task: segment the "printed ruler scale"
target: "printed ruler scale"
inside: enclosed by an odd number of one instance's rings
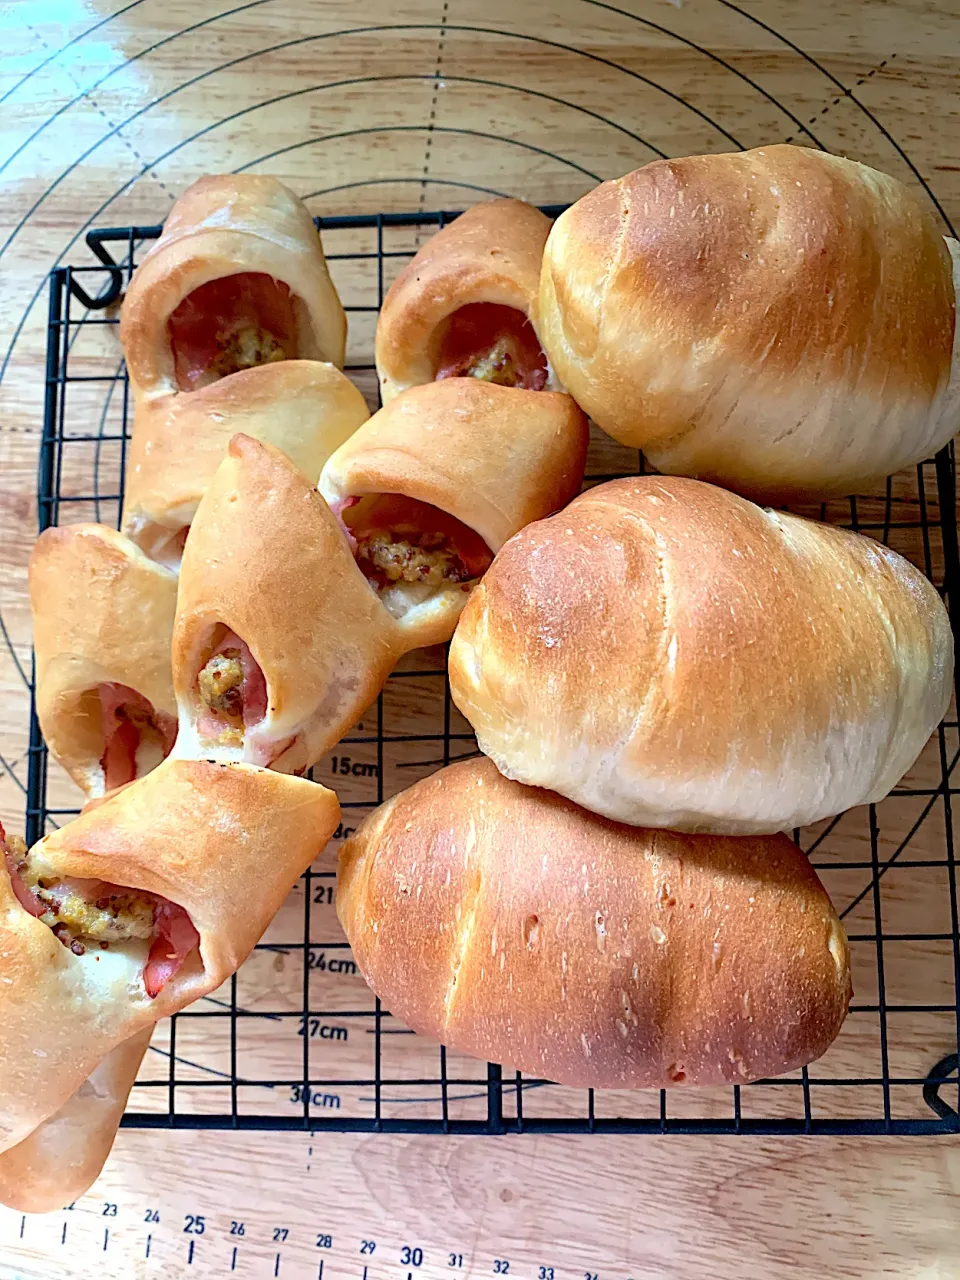
[[[415,1226],[406,1231],[371,1201],[368,1227],[355,1229],[365,1218],[356,1203],[340,1205],[327,1198],[326,1172],[319,1161],[321,1139],[304,1137],[308,1165],[285,1201],[258,1194],[253,1184],[245,1192],[212,1185],[205,1195],[119,1191],[111,1201],[111,1178],[105,1178],[91,1194],[59,1213],[36,1217],[0,1209],[0,1280],[127,1280],[134,1277],[228,1277],[285,1280],[421,1280],[441,1276],[451,1280],[506,1277],[510,1280],[633,1280],[626,1268],[607,1265],[585,1245],[582,1258],[571,1258],[569,1246],[531,1241],[478,1242],[451,1226],[445,1240],[428,1227],[428,1239]]]

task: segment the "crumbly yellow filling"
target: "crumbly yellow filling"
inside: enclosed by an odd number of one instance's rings
[[[435,587],[441,586],[446,582],[459,582],[467,580],[462,563],[456,553],[448,547],[442,534],[425,534],[420,536],[419,545],[407,540],[393,540],[389,534],[377,533],[358,542],[358,557],[367,560],[391,582],[406,582]]]

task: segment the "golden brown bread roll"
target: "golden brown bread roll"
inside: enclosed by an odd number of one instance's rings
[[[428,241],[393,283],[383,302],[376,331],[376,361],[384,404],[405,389],[441,378],[466,376],[531,390],[558,389],[530,321],[537,290],[543,248],[551,223],[540,211],[517,199],[494,199],[467,210]]]
[[[488,384],[471,378],[457,378],[416,387],[395,398],[346,441],[327,462],[320,479],[319,490],[343,522],[362,568],[390,612],[404,624],[418,646],[448,641],[474,581],[487,569],[493,554],[521,527],[566,505],[580,490],[589,435],[587,420],[570,397],[557,393],[540,393]]]
[[[284,359],[309,359],[343,365],[346,333],[345,314],[328,272],[318,233],[304,204],[285,186],[273,177],[246,174],[209,176],[199,179],[177,200],[164,225],[163,233],[135,271],[122,305],[120,335],[138,410],[140,400],[192,391],[245,368]]]
[[[176,735],[176,709],[170,665],[170,651],[177,592],[176,575],[151,560],[125,536],[102,525],[84,524],[49,528],[37,539],[28,570],[34,634],[37,714],[47,746],[89,798],[149,772],[169,751]]]
[[[0,1202],[21,1212],[44,1213],[63,1208],[83,1195],[99,1177],[111,1149],[130,1092],[154,1028],[148,1027],[112,1050],[63,1106],[17,1145],[0,1154]]]
[[[932,216],[900,182],[861,164],[801,147],[780,145],[739,153],[662,160],[594,189],[556,220],[544,253],[537,318],[539,336],[561,381],[593,419],[620,442],[643,449],[658,471],[699,477],[769,501],[874,490],[878,479],[932,454],[960,428],[960,405],[949,389],[955,328],[955,294],[951,258]],[[960,361],[952,360],[955,385]]]
[[[332,364],[303,360],[286,360],[240,371],[191,393],[145,400],[138,406],[126,471],[123,530],[155,560],[179,569],[184,540],[201,498],[225,454],[230,439],[237,431],[270,443],[285,452],[314,482],[327,459],[370,415],[362,395],[344,374]]]
[[[945,609],[935,589],[914,566],[872,539],[759,507],[723,490],[688,479],[644,477],[614,481],[585,492],[560,515],[528,527],[507,544],[469,601],[450,649],[452,698],[477,732],[480,747],[512,779],[558,791],[599,814],[638,825],[741,834],[794,828],[885,796],[916,758],[948,706],[953,674],[953,640]]]
[[[61,1108],[115,1047],[221,985],[246,958],[301,873],[315,859],[339,822],[336,795],[317,784],[244,765],[167,759],[152,773],[107,798],[27,851],[21,842],[0,837],[0,1023],[0,1152],[17,1145]]]
[[[311,482],[278,450],[244,436],[236,436],[200,505],[184,552],[173,646],[174,680],[181,724],[175,753],[189,757],[246,760],[288,772],[302,771],[321,757],[358,720],[376,696],[400,655],[412,646],[399,623],[387,611],[358,568],[339,523]]]
[[[783,835],[737,839],[646,830],[613,824],[553,794],[503,779],[490,761],[479,759],[448,767],[386,803],[366,820],[341,849],[336,907],[361,972],[391,1013],[451,1048],[569,1085],[604,1088],[740,1083],[789,1071],[821,1056],[840,1030],[851,994],[848,945],[831,902],[803,853]]]

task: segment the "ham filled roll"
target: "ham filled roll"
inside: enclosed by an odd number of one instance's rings
[[[244,765],[169,759],[148,776],[110,796],[28,850],[20,840],[4,836],[0,884],[0,1152],[16,1146],[62,1107],[115,1048],[217,987],[234,972],[258,940],[296,879],[320,852],[339,821],[339,806],[333,793],[316,784]]]
[[[89,799],[149,773],[169,752],[176,736],[176,708],[170,666],[170,651],[177,592],[176,575],[151,560],[123,535],[102,525],[84,524],[50,528],[38,539],[30,560],[29,583],[34,633],[37,714],[47,745]]]
[[[160,236],[135,272],[122,305],[120,336],[136,401],[200,390],[245,369],[286,360],[305,359],[343,365],[346,329],[345,314],[328,272],[318,233],[305,206],[288,188],[272,177],[252,175],[223,175],[200,178],[175,203]]]
[[[551,223],[540,211],[517,199],[497,199],[471,208],[430,238],[389,289],[379,316],[376,337],[376,361],[384,404],[405,389],[440,379],[468,377],[495,384],[532,390],[557,387],[531,321],[544,246]]]
[[[186,395],[180,394],[144,401],[138,406],[126,472],[122,529],[153,559],[178,571],[185,540],[199,503],[224,455],[230,438],[239,431],[278,447],[306,474],[315,481],[328,457],[370,416],[363,396],[343,373],[332,364],[303,360],[287,360],[241,371]]]
[[[565,506],[581,489],[588,439],[587,420],[569,396],[508,389],[467,378],[457,378],[410,389],[379,411],[330,458],[321,476],[319,489],[341,521],[364,576],[409,637],[410,648],[448,640],[469,594],[503,544],[525,525]]]

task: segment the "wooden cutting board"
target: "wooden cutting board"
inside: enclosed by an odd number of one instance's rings
[[[88,262],[82,236],[89,226],[157,223],[187,183],[203,172],[245,167],[281,176],[320,214],[461,207],[490,191],[557,203],[656,157],[793,140],[855,156],[911,183],[956,223],[960,220],[960,140],[957,100],[960,17],[953,3],[825,3],[626,0],[619,6],[579,0],[311,3],[307,0],[145,0],[41,5],[0,4],[4,38],[0,77],[0,260],[5,304],[0,321],[0,615],[13,652],[0,651],[0,821],[22,820],[28,702],[16,662],[30,669],[24,568],[36,527],[33,494],[44,388],[45,277],[54,262]],[[529,1280],[628,1280],[651,1276],[960,1275],[960,1156],[955,1139],[479,1138],[125,1131],[100,1182],[73,1210],[41,1219],[0,1212],[0,1277],[120,1276],[514,1276]],[[427,683],[413,679],[391,698],[391,727],[417,734],[437,715]],[[920,920],[942,913],[943,886],[915,875],[889,887],[891,907]],[[317,1045],[333,1076],[358,1074],[366,1047],[344,1018]],[[897,957],[897,980],[906,994],[943,983],[944,956],[931,945]],[[333,1013],[365,997],[354,974],[328,967],[315,976]],[[253,1002],[286,990],[280,952],[242,978]],[[275,1042],[251,1022],[251,1059],[278,1078],[286,1050]],[[363,747],[355,747],[344,792],[368,802],[374,782]],[[863,828],[855,823],[832,840],[832,857],[863,857]],[[386,793],[434,766],[413,756],[396,759]],[[919,1026],[911,1032],[918,1071],[941,1033]],[[369,359],[369,323],[352,329],[353,357]],[[286,1115],[296,1102],[275,1092],[255,1103]],[[852,1072],[864,1067],[855,1037],[842,1050]],[[67,412],[82,421],[94,402],[77,393]],[[330,1086],[345,1114],[363,1101]],[[167,1043],[160,1029],[151,1058],[159,1071]],[[937,847],[936,831],[925,824],[918,848]],[[294,900],[274,927],[281,931],[300,909]],[[836,893],[860,892],[837,877]]]

